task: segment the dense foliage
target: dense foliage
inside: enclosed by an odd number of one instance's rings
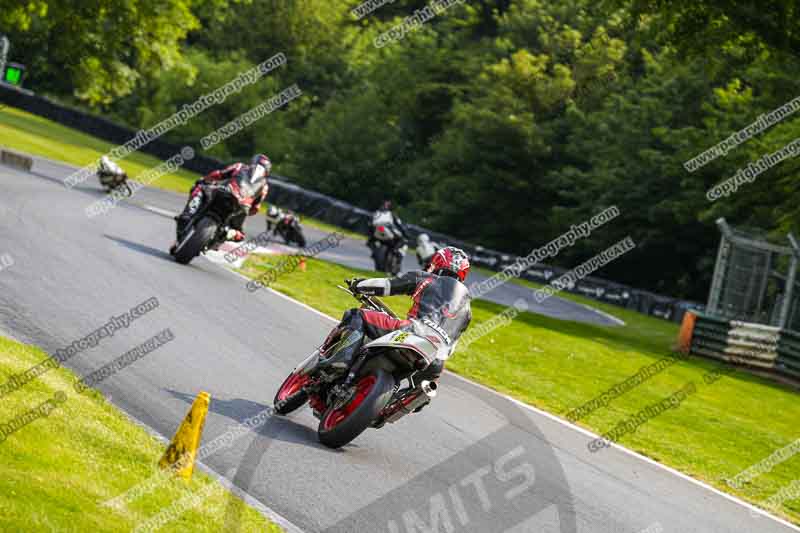
[[[341,0],[158,0],[0,1],[0,27],[12,40],[11,58],[30,65],[29,87],[136,126],[149,126],[278,52],[287,54],[288,63],[167,136],[172,141],[194,141],[295,82],[305,95],[211,150],[211,154],[229,160],[263,150],[275,160],[277,173],[308,187],[371,209],[386,196],[400,204],[405,218],[488,247],[524,254],[612,204],[619,207],[623,215],[559,255],[555,263],[572,267],[629,234],[638,248],[604,268],[603,276],[676,296],[705,299],[718,240],[714,219],[723,215],[733,224],[765,228],[777,236],[800,229],[800,183],[796,158],[787,159],[727,197],[709,203],[705,191],[752,161],[800,136],[800,121],[791,116],[690,174],[682,164],[753,122],[760,116],[798,97],[798,17],[792,0],[694,2],[561,0],[473,0],[455,5],[400,40],[377,48],[373,40],[427,2],[395,0],[358,21],[349,11],[360,2]]]

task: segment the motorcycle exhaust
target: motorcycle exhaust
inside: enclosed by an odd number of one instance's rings
[[[385,422],[394,423],[403,417],[411,413],[416,409],[430,402],[437,395],[437,383],[424,380],[417,389],[412,391],[404,397],[399,399],[386,410],[390,413],[384,419]],[[415,396],[411,400],[406,403],[409,396]]]

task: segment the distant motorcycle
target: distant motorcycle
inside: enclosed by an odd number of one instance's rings
[[[99,181],[105,189],[107,193],[111,193],[112,191],[119,190],[126,196],[132,195],[132,190],[127,182],[128,178],[126,173],[118,165],[113,162],[106,156],[101,156],[100,163],[97,173]]]
[[[372,251],[376,271],[385,272],[396,276],[401,270],[403,259],[407,250],[407,245],[405,239],[399,229],[395,225],[391,215],[385,215],[385,211],[373,217],[373,236],[376,242]]]
[[[178,263],[187,264],[195,257],[208,250],[215,250],[228,239],[229,224],[236,217],[246,217],[256,198],[267,181],[264,168],[260,166],[255,166],[230,178],[209,184],[204,186],[204,194],[198,194],[192,198],[191,202],[197,202],[196,211],[177,236],[177,244],[171,252]]]
[[[283,211],[275,206],[271,206],[266,215],[267,225],[267,231],[272,230],[274,234],[278,235],[288,244],[295,243],[301,248],[305,248],[307,242],[302,230],[299,216],[291,211]]]
[[[422,381],[415,384],[413,377],[416,372],[424,370],[435,360],[448,358],[450,350],[439,339],[431,340],[427,333],[414,331],[398,330],[365,344],[349,368],[338,368],[325,364],[327,357],[335,351],[336,344],[342,340],[342,331],[334,330],[324,344],[296,367],[279,388],[274,399],[274,409],[278,414],[285,415],[309,403],[315,417],[319,419],[318,434],[319,441],[328,447],[337,448],[349,443],[369,427],[380,428],[386,423],[393,423],[427,404],[436,394],[437,382]],[[378,297],[353,293],[344,287],[340,287],[362,303],[362,308],[380,311],[394,318],[398,318]],[[409,381],[409,387],[400,390],[400,385],[405,378]]]

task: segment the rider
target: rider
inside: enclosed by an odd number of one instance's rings
[[[236,176],[241,172],[249,172],[253,166],[260,166],[264,168],[265,176],[269,177],[272,165],[268,157],[263,154],[257,154],[251,160],[250,165],[246,165],[240,162],[228,166],[223,169],[214,171],[199,179],[191,189],[189,201],[181,214],[175,217],[177,224],[177,232],[180,233],[181,229],[188,223],[192,216],[202,204],[202,198],[195,200],[196,196],[204,194],[204,188],[211,183]],[[244,240],[243,224],[246,216],[239,216],[231,220],[230,227],[227,235],[228,239],[237,242]],[[265,181],[259,195],[257,191],[255,201],[249,211],[250,216],[258,213],[260,204],[267,195],[269,184]]]
[[[446,348],[449,354],[453,350],[460,335],[465,331],[471,320],[470,297],[468,288],[463,283],[470,269],[469,258],[463,250],[453,247],[445,247],[438,251],[431,260],[426,271],[411,271],[393,278],[354,279],[350,281],[350,290],[356,293],[383,296],[401,294],[412,295],[413,304],[405,320],[395,319],[379,311],[363,309],[351,309],[346,311],[340,324],[331,333],[322,347],[326,347],[333,338],[341,339],[335,350],[324,363],[334,368],[348,369],[362,346],[365,337],[375,339],[396,330],[405,329],[432,340],[436,344]],[[415,376],[415,380],[437,380],[444,367],[444,360],[438,359],[426,369]]]
[[[423,269],[426,268],[428,264],[438,249],[443,247],[430,239],[429,235],[425,233],[421,233],[417,237],[416,254],[420,265]]]
[[[277,228],[279,222],[283,215],[283,213],[281,209],[274,205],[269,207],[269,208],[266,214],[267,231],[271,231],[275,228]]]
[[[382,224],[391,225],[398,230],[406,241],[408,240],[408,235],[405,227],[401,220],[392,211],[392,202],[389,200],[384,200],[381,207],[374,212],[368,226],[369,232],[369,236],[366,244],[371,249],[373,257],[375,253],[375,247],[377,240],[374,235],[376,226]]]

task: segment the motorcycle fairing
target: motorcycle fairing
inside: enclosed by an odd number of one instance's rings
[[[417,335],[413,332],[405,330],[398,330],[383,336],[364,345],[364,349],[386,348],[403,349],[410,350],[423,357],[428,365],[429,365],[438,358],[439,348],[432,342],[428,339]]]

